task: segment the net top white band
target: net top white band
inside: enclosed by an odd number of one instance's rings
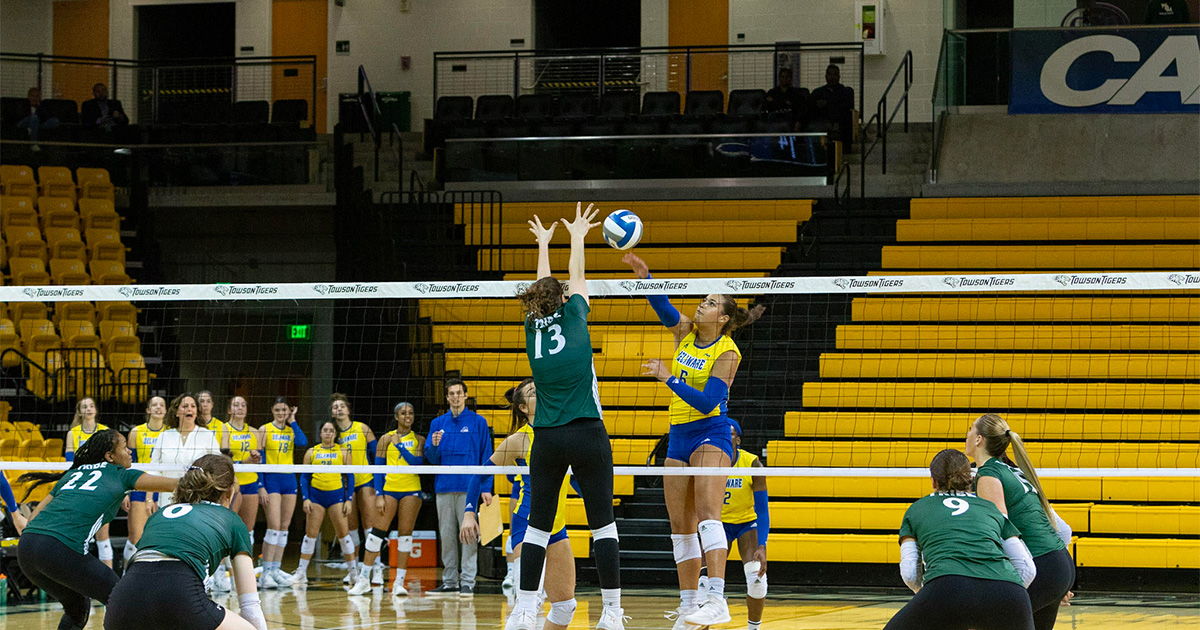
[[[975,274],[832,277],[710,278],[627,280],[588,280],[588,290],[592,297],[622,297],[652,295],[704,295],[712,293],[762,295],[772,294],[959,293],[1034,291],[1130,291],[1200,289],[1200,272],[1132,272],[1120,273]],[[108,301],[232,301],[311,300],[346,298],[510,298],[520,293],[531,284],[523,281],[465,281],[451,282],[220,284],[36,286],[0,286],[0,302]]]

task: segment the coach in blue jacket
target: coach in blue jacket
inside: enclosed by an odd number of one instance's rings
[[[467,386],[461,379],[449,379],[446,384],[446,396],[450,411],[433,420],[425,449],[425,457],[431,464],[451,466],[483,465],[493,455],[493,440],[491,431],[484,417],[466,408]],[[461,580],[459,568],[459,534],[465,509],[467,485],[470,479],[467,475],[439,474],[434,477],[442,561],[444,566],[441,585],[428,594],[455,594],[464,597],[473,596],[477,570],[477,544],[462,545]],[[482,485],[481,501],[489,505],[492,499],[493,477],[488,475]]]

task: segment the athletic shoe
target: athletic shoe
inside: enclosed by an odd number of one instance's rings
[[[474,597],[474,587],[463,584],[459,590],[459,597],[466,599]]]
[[[375,563],[372,569],[370,581],[372,585],[379,586],[384,584],[385,567],[380,563]]]
[[[515,579],[514,572],[511,568],[506,574],[502,582],[502,589],[512,589],[514,585]]]
[[[512,611],[505,625],[505,630],[535,630],[537,622],[537,611],[533,609],[521,607],[516,607]]]
[[[298,571],[292,575],[292,581],[291,585],[294,586],[307,585],[309,581],[308,576],[306,572],[302,573]]]
[[[669,620],[674,620],[672,630],[690,630],[696,626],[685,621],[685,618],[697,612],[700,608],[695,606],[685,608],[682,605],[675,610],[667,612],[665,616]]]
[[[460,589],[458,585],[452,585],[444,583],[426,593],[427,596],[434,597],[453,595],[458,596]]]
[[[262,590],[277,588],[277,584],[273,578],[273,571],[264,570],[259,577],[259,589]]]
[[[625,622],[632,619],[624,615],[623,608],[608,607],[603,607],[601,616],[595,630],[625,630]]]
[[[393,597],[406,596],[409,594],[405,586],[403,579],[397,578],[394,582],[391,592]]]
[[[356,579],[354,584],[349,591],[349,595],[353,596],[366,594],[371,590],[370,577],[365,573],[361,573]]]
[[[722,597],[715,594],[710,594],[707,600],[701,604],[699,610],[685,617],[685,621],[690,624],[701,626],[706,626],[729,623],[731,618],[726,600]]]
[[[347,574],[346,574],[342,580],[343,585],[349,586],[353,584],[357,578],[358,572],[357,570],[348,570]]]
[[[272,570],[272,578],[276,583],[278,588],[288,588],[293,584],[294,580],[293,576],[291,574],[284,572],[280,569],[277,568]]]

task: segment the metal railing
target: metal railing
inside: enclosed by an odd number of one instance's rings
[[[909,93],[913,80],[913,55],[911,50],[907,51],[877,103],[875,114],[863,125],[864,133],[874,122],[876,126],[876,137],[868,147],[864,137],[860,145],[860,196],[865,197],[866,161],[877,145],[880,146],[882,173],[887,174],[887,133],[902,107],[904,114],[903,125],[906,133],[909,126]],[[888,97],[897,80],[903,74],[903,90],[890,114],[887,113]]]
[[[360,65],[358,69],[358,89],[357,94],[359,109],[368,132],[371,136],[374,150],[373,159],[374,182],[380,181],[380,165],[379,156],[382,145],[382,114],[364,66]],[[403,140],[398,126],[394,122],[390,124],[390,136],[389,147],[393,150],[397,165],[397,190],[403,190]]]
[[[100,351],[94,348],[56,348],[46,351],[44,365],[18,350],[9,348],[0,354],[0,361],[11,355],[20,359],[20,377],[10,377],[18,389],[26,389],[39,398],[52,402],[57,402],[88,397],[104,400],[116,400],[124,404],[140,404],[146,399],[152,376],[146,367],[125,367],[115,370],[102,366]]]

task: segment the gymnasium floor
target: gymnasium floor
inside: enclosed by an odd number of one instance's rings
[[[502,628],[509,606],[496,582],[484,581],[473,599],[429,597],[417,594],[412,583],[419,581],[423,590],[436,586],[434,569],[414,569],[407,578],[413,593],[407,598],[394,600],[377,587],[370,597],[348,597],[340,586],[341,573],[317,566],[307,587],[263,592],[263,604],[270,629],[335,630],[366,628],[421,630],[489,630]],[[879,630],[908,598],[865,594],[816,595],[788,592],[769,594],[762,630]],[[1067,630],[1168,630],[1200,627],[1200,604],[1196,597],[1140,597],[1135,594],[1108,596],[1078,594],[1075,605],[1063,609],[1056,628]],[[625,598],[626,614],[632,618],[626,630],[670,629],[671,624],[662,614],[677,605],[677,593],[664,590],[626,589]],[[0,630],[54,630],[62,611],[55,603],[8,607],[0,618]],[[579,594],[580,605],[571,628],[593,628],[599,614],[591,605],[598,602],[599,592],[590,587]],[[723,627],[731,629],[745,628],[745,608],[734,596],[730,601],[735,622]],[[102,609],[96,608],[87,629],[102,629]],[[236,597],[225,596],[216,601],[236,607]]]

